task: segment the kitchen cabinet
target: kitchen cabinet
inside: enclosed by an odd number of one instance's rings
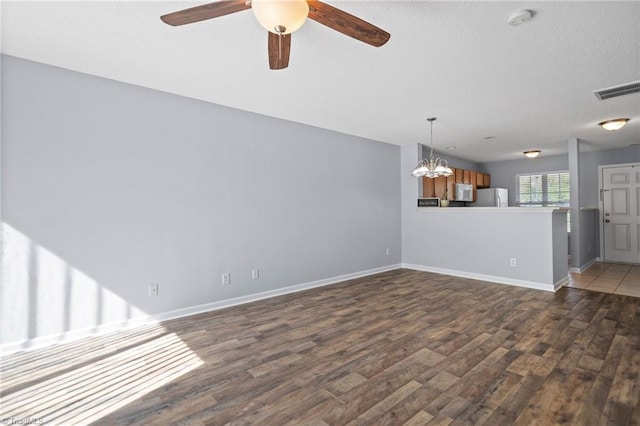
[[[490,175],[485,173],[482,173],[478,172],[477,175],[477,188],[488,188],[491,186],[490,183]]]
[[[455,183],[462,183],[473,185],[473,198],[475,201],[477,188],[490,188],[490,175],[485,173],[475,171],[452,168],[453,175],[446,177],[442,176],[434,178],[423,177],[423,198],[430,198],[434,197],[441,198],[446,190],[447,192],[447,198],[451,201],[455,201]]]
[[[455,169],[454,172],[455,179],[454,177],[455,183],[463,183],[463,176],[464,170],[462,169]]]
[[[476,201],[477,181],[477,176],[479,173],[474,171],[470,171],[469,174],[470,175],[469,182],[472,186],[473,187],[472,192],[472,198],[474,202]]]
[[[474,189],[477,185],[477,175],[478,173],[474,171],[470,171],[469,173],[470,177],[469,179],[469,183],[474,186]]]
[[[455,188],[455,184],[456,182],[455,177],[455,173],[452,175],[447,177],[446,179],[446,183],[448,194],[448,198],[451,202],[455,200],[455,192],[456,194]]]
[[[433,179],[434,184],[435,197],[442,198],[444,194],[444,193],[447,189],[447,178],[444,176],[439,176]]]
[[[487,188],[491,187],[491,181],[490,174],[484,174],[484,187]]]

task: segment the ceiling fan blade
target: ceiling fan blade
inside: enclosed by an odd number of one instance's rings
[[[287,68],[289,63],[291,40],[291,34],[287,34],[279,35],[268,31],[268,47],[269,63],[270,69],[277,70]]]
[[[330,28],[375,47],[379,47],[383,45],[391,38],[389,33],[361,19],[320,1],[316,0],[306,0],[310,8],[308,17]]]
[[[197,22],[222,16],[245,10],[251,8],[251,3],[244,0],[223,0],[190,8],[168,14],[161,16],[161,20],[167,24],[174,26],[182,25]]]

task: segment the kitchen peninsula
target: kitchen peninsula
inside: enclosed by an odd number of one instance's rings
[[[555,291],[568,282],[568,269],[567,212],[557,208],[496,207],[439,207],[423,208],[417,207],[417,199],[425,196],[422,185],[423,180],[412,177],[411,172],[422,155],[422,147],[418,144],[402,146],[401,151],[401,181],[402,267],[480,280],[477,284],[482,285],[486,281],[550,291]],[[491,182],[486,182],[483,175],[483,186],[491,186]]]
[[[550,291],[555,291],[567,282],[568,266],[567,258],[568,248],[566,225],[566,210],[555,208],[491,207],[461,208],[416,208],[415,195],[411,207],[403,205],[403,219],[409,226],[403,229],[403,266],[407,268]]]

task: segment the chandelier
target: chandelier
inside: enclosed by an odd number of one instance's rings
[[[436,119],[434,116],[426,119],[430,122],[431,150],[429,159],[422,159],[413,171],[411,176],[418,177],[423,177],[434,178],[440,176],[451,176],[453,173],[446,160],[439,158],[434,158],[433,149],[433,123]]]

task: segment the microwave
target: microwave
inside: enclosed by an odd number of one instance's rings
[[[455,201],[462,201],[473,202],[473,185],[467,184],[455,183]]]

